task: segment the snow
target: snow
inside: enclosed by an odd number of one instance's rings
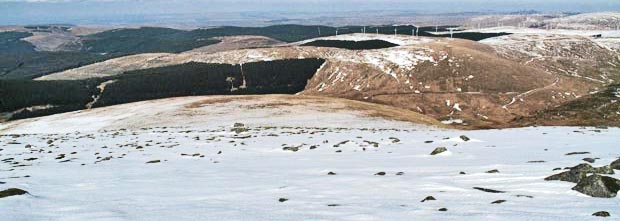
[[[30,133],[30,135],[0,136],[0,159],[13,158],[25,167],[18,167],[2,162],[0,189],[15,187],[28,190],[31,194],[0,199],[0,212],[3,220],[395,220],[520,220],[589,220],[594,212],[605,210],[616,216],[620,213],[620,198],[602,199],[592,198],[571,190],[573,183],[543,181],[544,177],[557,173],[554,168],[578,165],[586,157],[601,158],[593,165],[602,166],[620,157],[618,128],[603,129],[568,127],[535,127],[514,129],[467,131],[444,129],[364,116],[353,110],[344,110],[332,102],[311,102],[304,100],[289,106],[269,107],[259,98],[202,104],[193,109],[180,108],[201,101],[205,97],[172,98],[159,102],[143,102],[70,113],[0,125],[0,134]],[[234,122],[244,123],[250,131],[236,134],[230,131]],[[437,156],[429,155],[436,147],[447,147],[448,152]],[[485,193],[472,187],[496,189],[507,193]],[[567,152],[588,151],[592,154],[565,156]],[[284,151],[282,147],[301,146],[298,152]],[[436,197],[437,201],[419,202],[428,195]],[[485,172],[496,168],[500,173],[489,174]],[[490,204],[497,200],[508,200],[502,204]],[[376,172],[385,172],[386,176],[376,176]],[[460,135],[472,138],[467,143]],[[349,141],[345,145],[333,146],[344,141]],[[65,159],[54,159],[64,153]],[[324,109],[330,104],[337,109]],[[94,163],[107,157],[111,160]],[[146,164],[159,159],[160,163]],[[30,162],[23,159],[39,158]],[[545,163],[527,163],[541,160]],[[445,207],[447,212],[436,211]]]
[[[302,45],[313,41],[320,40],[329,40],[352,41],[359,41],[380,40],[403,46],[406,45],[414,45],[435,42],[436,40],[432,38],[426,37],[422,37],[406,35],[396,35],[374,34],[366,33],[368,34],[358,33],[351,34],[346,34],[334,36],[323,37],[306,40],[292,44],[297,45]]]
[[[580,164],[579,156],[564,156],[566,152],[587,150],[602,158],[599,162],[608,163],[620,153],[615,147],[620,131],[615,128],[601,133],[587,132],[583,134],[571,133],[578,128],[533,128],[468,132],[396,129],[381,131],[354,128],[321,130],[314,128],[252,128],[248,135],[257,136],[240,140],[225,128],[175,128],[60,135],[35,135],[16,138],[22,145],[6,145],[2,155],[19,159],[38,157],[30,166],[12,171],[2,171],[2,177],[20,177],[6,180],[5,186],[27,189],[32,195],[7,198],[0,201],[0,211],[6,220],[168,220],[177,219],[243,220],[408,220],[412,217],[424,220],[521,220],[539,219],[586,220],[594,211],[606,210],[618,215],[620,199],[593,199],[570,190],[572,183],[543,181],[544,177],[553,174],[552,168]],[[68,139],[54,142],[59,148],[53,154],[33,153],[23,147],[25,143],[32,144],[34,150],[48,149],[45,140],[56,138]],[[447,145],[450,151],[439,156],[428,155],[437,145]],[[485,193],[471,188],[480,186],[508,192],[501,194]],[[282,151],[283,144],[292,145],[304,144],[299,152]],[[479,142],[465,142],[454,138],[462,133],[475,138]],[[67,154],[71,161],[63,164],[53,158],[62,153]],[[133,143],[144,146],[144,151],[118,146]],[[111,160],[94,164],[98,151],[101,157],[113,156]],[[433,195],[438,201],[421,203],[422,198]],[[353,140],[348,144],[334,149],[333,144],[346,140]],[[391,143],[388,137],[408,138],[399,143]],[[489,204],[498,199],[509,200],[500,206]],[[362,140],[379,142],[378,148],[367,145]],[[499,169],[500,174],[488,174],[483,171]],[[527,164],[533,160],[547,160],[541,164]],[[180,155],[199,153],[205,158]],[[425,144],[424,140],[436,140],[439,144]],[[374,176],[379,171],[387,172],[387,176]],[[448,213],[437,212],[442,207],[449,208]],[[156,164],[145,164],[152,160],[162,160]],[[310,150],[309,145],[318,145],[318,149]],[[516,195],[529,195],[535,198],[523,198]],[[283,203],[278,202],[279,198],[290,199]],[[596,146],[584,145],[595,140]],[[326,176],[330,170],[338,175]],[[145,146],[159,141],[161,145]],[[396,176],[396,172],[404,172],[404,176]],[[459,171],[466,171],[467,175],[459,175]],[[214,142],[205,140],[216,136]]]

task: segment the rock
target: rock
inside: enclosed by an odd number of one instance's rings
[[[535,198],[532,196],[528,195],[524,195],[518,194],[520,195],[516,195],[516,197],[522,198],[520,197],[531,198]]]
[[[278,201],[282,203],[283,202],[285,202],[289,200],[285,198],[279,198],[279,200]]]
[[[159,163],[162,161],[158,160],[154,160],[146,162],[148,164]]]
[[[585,158],[581,160],[591,163],[595,163],[596,160],[592,158]]]
[[[440,147],[436,148],[433,152],[432,150],[431,155],[436,155],[447,151],[448,149],[445,147]]]
[[[384,176],[387,174],[384,172],[379,172],[373,175],[377,176]]]
[[[7,190],[0,191],[0,198],[3,198],[13,196],[28,194],[28,192],[24,190],[16,188],[11,188],[9,189],[5,189]]]
[[[580,164],[574,167],[569,168],[569,171],[567,171],[544,178],[548,181],[553,180],[557,180],[569,182],[577,183],[584,178],[590,173],[605,174],[614,174],[614,173],[610,166],[606,166],[597,168],[595,168],[588,164],[584,163],[585,164]]]
[[[611,168],[616,170],[620,170],[620,159],[617,160],[612,162],[610,165]]]
[[[568,156],[573,155],[577,155],[590,154],[590,152],[571,152],[566,154],[564,154]]]
[[[292,147],[284,147],[283,150],[286,151],[290,151],[295,152],[299,151],[299,147],[294,146]]]
[[[423,142],[428,144],[429,143],[433,143],[435,141],[427,141]]]
[[[390,137],[389,139],[393,140],[392,141],[392,143],[396,143],[400,142],[400,139],[399,139],[395,137]]]
[[[492,169],[494,170],[490,170],[485,173],[500,173],[500,171],[496,169]]]
[[[479,190],[484,192],[493,193],[505,193],[505,191],[501,191],[485,188],[477,187],[473,187],[473,189]]]
[[[574,187],[572,189],[582,193],[593,197],[602,198],[611,198],[615,197],[620,189],[620,180],[611,177],[603,176],[596,174],[589,176],[582,180]]]
[[[340,206],[340,204],[328,204],[329,207],[335,207]]]
[[[464,175],[467,173],[462,171],[458,174]]]
[[[505,200],[497,200],[495,201],[494,201],[490,204],[501,204],[507,201]]]
[[[448,211],[448,209],[446,208],[441,208],[437,210],[443,212]]]
[[[249,131],[249,129],[242,123],[234,123],[233,128],[232,127],[231,131],[236,133],[237,134],[238,134]]]
[[[609,217],[611,216],[609,212],[605,211],[601,211],[597,212],[593,214],[592,215],[592,216],[605,217]]]
[[[432,201],[437,200],[432,196],[427,196],[426,198],[421,201],[421,202]]]
[[[336,173],[330,171],[330,173],[329,171],[327,175],[336,175]]]
[[[405,174],[404,172],[397,172],[396,174],[397,176],[401,176]]]
[[[461,139],[466,142],[470,140],[471,139],[464,135],[461,135],[460,138]]]

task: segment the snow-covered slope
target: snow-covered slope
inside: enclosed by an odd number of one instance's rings
[[[620,215],[620,198],[601,199],[589,197],[572,190],[573,183],[543,180],[554,173],[553,169],[578,165],[583,157],[599,158],[593,165],[598,166],[607,165],[620,155],[617,145],[620,129],[610,129],[546,127],[476,131],[460,131],[427,127],[365,115],[363,111],[328,101],[305,102],[302,98],[298,103],[281,98],[264,100],[258,97],[239,99],[198,97],[194,98],[177,98],[160,102],[144,102],[47,117],[12,124],[0,137],[0,189],[19,188],[30,192],[25,195],[0,198],[0,212],[3,220],[403,220],[590,220],[592,213],[603,210],[610,212],[615,219]],[[447,151],[435,156],[429,155],[436,147],[447,147]],[[473,188],[483,188],[501,191],[496,194]],[[591,152],[584,155],[565,155],[571,152]],[[433,196],[436,200],[420,202],[428,196]]]

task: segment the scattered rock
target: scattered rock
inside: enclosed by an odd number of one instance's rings
[[[447,151],[448,149],[445,147],[440,147],[436,148],[433,152],[432,150],[431,155],[436,155]]]
[[[397,176],[401,176],[405,174],[404,172],[397,172],[396,174]]]
[[[458,174],[464,175],[467,173],[462,171]]]
[[[436,200],[437,199],[432,196],[427,196],[426,198],[421,201],[421,202],[432,201]]]
[[[435,141],[426,141],[423,143],[433,143]]]
[[[593,214],[592,215],[592,216],[603,217],[609,217],[611,216],[609,212],[605,211],[601,211],[597,212]]]
[[[588,178],[583,179],[574,187],[572,189],[582,193],[593,197],[602,198],[611,198],[615,197],[620,189],[620,180],[611,177],[603,176],[595,174],[587,177]]]
[[[159,163],[162,161],[158,160],[154,160],[146,162],[148,164]]]
[[[575,155],[579,155],[590,154],[590,152],[571,152],[564,155],[567,155],[565,156]]]
[[[336,173],[330,171],[330,173],[329,171],[327,175],[336,175]]]
[[[441,208],[437,210],[443,212],[448,211],[448,209],[446,208]]]
[[[340,204],[328,204],[329,207],[335,207],[340,206]]]
[[[283,198],[279,198],[279,200],[278,201],[282,203],[283,202],[285,202],[289,200],[290,199]]]
[[[505,191],[501,191],[485,188],[477,187],[473,187],[473,189],[479,190],[484,192],[493,193],[505,193]]]
[[[507,201],[505,200],[497,200],[495,201],[494,201],[490,204],[501,204]]]
[[[539,160],[535,161],[529,161],[526,163],[543,163],[547,162],[542,160]]]
[[[595,163],[596,160],[592,158],[585,158],[581,160],[591,163]]]
[[[7,190],[0,191],[0,198],[3,198],[13,196],[28,194],[28,192],[24,190],[16,188],[11,188],[9,189],[5,189]]]
[[[494,170],[490,170],[485,173],[500,173],[500,171],[496,169],[492,169]]]
[[[459,137],[464,141],[466,142],[470,140],[470,138],[466,137],[468,136],[462,135]]]
[[[377,176],[384,176],[387,174],[384,172],[379,172],[373,175]]]

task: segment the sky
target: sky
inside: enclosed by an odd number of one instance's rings
[[[405,11],[419,13],[491,12],[507,12],[523,10],[534,10],[546,12],[567,12],[620,11],[620,0],[0,0],[0,25],[16,25],[54,23],[65,23],[78,24],[82,22],[91,23],[98,23],[132,21],[138,22],[150,18],[165,19],[165,15],[169,16],[208,15],[217,16],[222,13],[237,14],[246,12],[263,13],[302,13],[309,14],[334,13],[350,11]]]

